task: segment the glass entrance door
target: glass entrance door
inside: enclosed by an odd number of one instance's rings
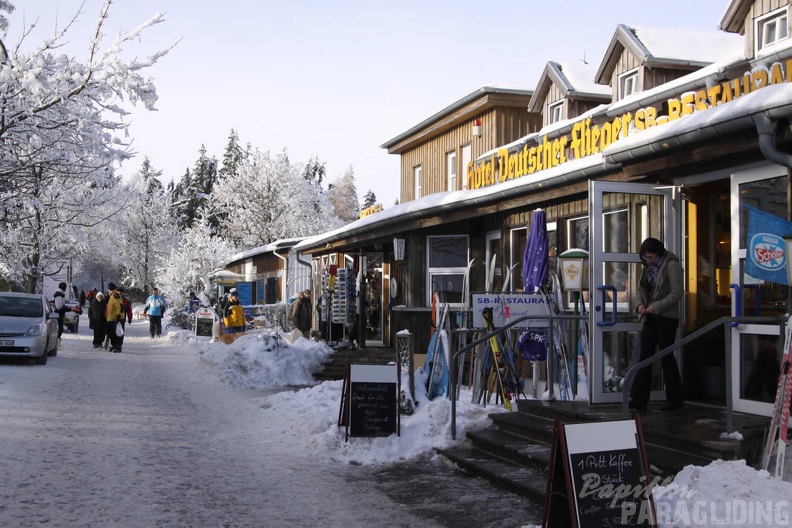
[[[731,178],[731,265],[732,315],[757,316],[782,316],[789,311],[787,286],[754,278],[744,272],[750,211],[746,205],[781,218],[787,218],[787,183],[786,168],[776,165],[734,173]],[[741,324],[731,329],[732,353],[732,388],[734,410],[761,415],[770,416],[775,398],[784,338],[777,323],[769,324]]]
[[[590,365],[588,365],[590,398],[591,403],[614,403],[622,401],[622,382],[630,365],[634,341],[641,324],[635,312],[638,302],[638,284],[641,274],[641,265],[638,254],[641,243],[646,237],[654,237],[663,242],[666,248],[682,258],[681,243],[682,222],[680,193],[678,188],[662,188],[647,184],[592,181],[589,188],[590,260],[590,289],[587,302],[591,339]],[[659,362],[653,376],[652,399],[663,397]]]

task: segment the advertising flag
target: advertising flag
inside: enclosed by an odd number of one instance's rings
[[[782,284],[788,284],[787,271],[787,259],[784,235],[792,234],[792,222],[749,206],[743,205],[750,210],[748,226],[745,266],[745,273],[757,279]]]

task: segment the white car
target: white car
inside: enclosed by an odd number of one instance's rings
[[[0,356],[21,357],[28,357],[34,359],[38,365],[46,365],[48,356],[55,356],[57,352],[58,316],[44,296],[40,294],[35,294],[0,292]]]

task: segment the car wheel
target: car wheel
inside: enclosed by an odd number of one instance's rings
[[[47,364],[48,356],[45,352],[41,357],[35,359],[37,360],[35,361],[37,365],[45,365]]]
[[[50,357],[53,357],[57,355],[57,344],[53,349],[49,351],[46,355]]]

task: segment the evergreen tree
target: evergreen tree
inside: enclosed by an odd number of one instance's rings
[[[222,166],[218,172],[218,176],[220,181],[230,175],[234,175],[238,174],[239,165],[246,155],[245,151],[239,144],[239,138],[237,130],[231,129],[223,157]]]
[[[303,177],[305,180],[314,182],[320,186],[326,174],[325,163],[319,161],[317,156],[313,155],[303,169]]]
[[[364,196],[364,202],[361,209],[366,209],[376,204],[377,202],[376,196],[374,192],[370,188]]]

